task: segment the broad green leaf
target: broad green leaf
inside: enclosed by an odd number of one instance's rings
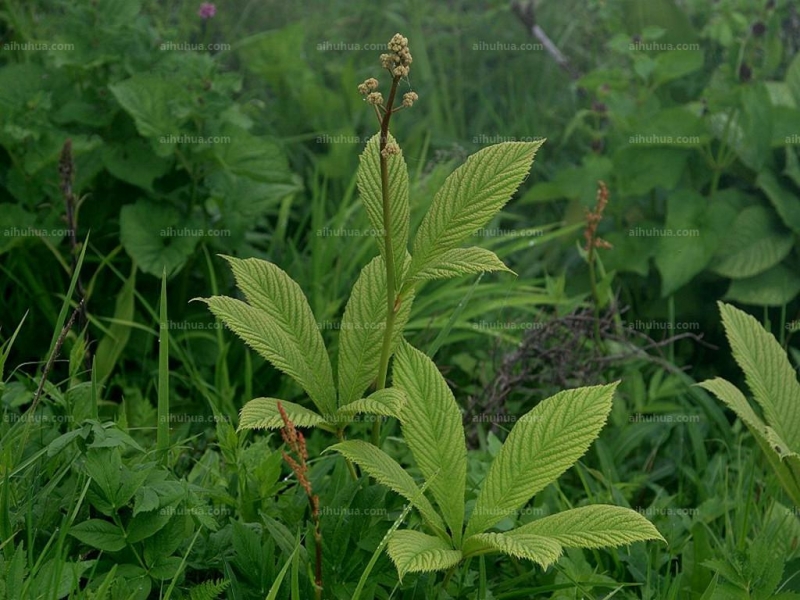
[[[177,116],[170,111],[171,101],[181,90],[177,83],[149,73],[138,73],[131,78],[109,86],[110,90],[123,109],[134,119],[138,132],[144,137],[154,138],[177,133],[180,123]]]
[[[388,157],[388,188],[391,219],[391,240],[394,262],[397,272],[398,287],[402,279],[400,275],[408,249],[409,222],[408,173],[402,152]],[[368,142],[361,156],[357,176],[357,184],[372,227],[377,231],[384,232],[385,228],[384,211],[381,180],[380,153],[380,134],[376,134]],[[382,257],[386,260],[384,234],[376,237]],[[388,141],[396,144],[396,140],[390,133]]]
[[[508,555],[533,561],[545,568],[556,562],[562,554],[562,546],[554,540],[530,533],[523,533],[514,530],[504,533],[483,533],[473,535],[466,539],[463,551],[466,556],[478,555],[494,551],[502,552]]]
[[[620,197],[644,195],[656,188],[671,190],[677,186],[685,171],[688,160],[693,152],[689,149],[670,147],[643,147],[638,144],[630,144],[616,151],[613,156],[614,172],[618,182],[618,188],[616,192]]]
[[[773,126],[773,114],[769,93],[763,83],[757,82],[746,86],[742,86],[740,90],[742,111],[742,117],[740,121],[746,142],[735,148],[740,158],[745,165],[757,172],[761,169],[770,154]]]
[[[782,228],[767,208],[756,204],[747,208],[740,212],[718,249],[716,262],[712,264],[712,270],[719,275],[736,279],[751,277],[767,270],[780,262],[788,255],[794,243],[791,234]]]
[[[723,299],[751,305],[781,307],[792,301],[800,292],[800,276],[797,271],[782,264],[778,264],[770,269],[750,278],[733,280]]]
[[[399,419],[402,417],[402,410],[407,400],[405,393],[400,389],[391,387],[376,391],[367,398],[356,400],[339,408],[340,415],[351,415],[363,413],[393,417]]]
[[[323,414],[330,415],[336,412],[336,392],[329,358],[316,321],[306,298],[298,284],[282,270],[273,264],[259,259],[240,259],[226,257],[232,267],[238,286],[244,293],[249,304],[228,298],[213,297],[206,300],[214,314],[221,318],[232,330],[278,368],[291,376],[300,384]]]
[[[429,525],[443,534],[445,526],[441,518],[409,474],[391,457],[380,449],[366,442],[358,440],[348,440],[329,447],[326,451],[333,450],[338,452],[348,459],[355,463],[378,482],[388,487],[405,498],[417,508]]]
[[[800,198],[794,193],[781,185],[777,177],[772,171],[767,170],[760,173],[756,180],[756,185],[764,191],[785,225],[795,233],[800,233]]]
[[[122,144],[109,144],[103,154],[103,166],[116,178],[144,189],[153,194],[153,181],[166,174],[172,166],[171,157],[167,158],[156,155],[147,143],[140,138],[134,138]]]
[[[393,372],[393,384],[405,392],[407,399],[401,418],[403,436],[425,478],[430,481],[430,489],[457,544],[460,544],[464,520],[466,473],[467,462],[465,438],[461,412],[447,383],[431,359],[404,341],[398,348],[394,361]]]
[[[279,145],[273,140],[267,138],[255,136],[245,130],[234,127],[227,127],[220,132],[221,143],[213,143],[213,151],[216,158],[226,171],[255,181],[267,183],[287,183],[291,181],[292,177],[285,154]]]
[[[657,239],[657,248],[655,262],[662,277],[662,296],[666,297],[687,283],[709,264],[726,232],[726,223],[735,217],[728,204],[709,200],[689,189],[677,191],[669,196],[667,203],[667,218],[664,234]]]
[[[239,430],[248,429],[277,429],[285,426],[277,406],[279,401],[290,420],[298,427],[312,427],[325,422],[324,418],[315,412],[295,403],[277,399],[264,397],[251,400],[241,409],[240,416]]]
[[[651,522],[642,515],[631,509],[608,505],[592,505],[565,511],[539,519],[504,534],[510,536],[533,534],[552,540],[564,547],[589,548],[614,547],[646,540],[665,540]]]
[[[612,406],[612,399],[617,383],[607,385],[586,387],[561,392],[543,401],[517,422],[491,466],[478,497],[467,527],[467,536],[484,531],[527,503],[535,494],[557,478],[574,464],[586,451],[605,423]]]
[[[684,50],[677,52],[669,51],[658,54],[655,59],[656,64],[653,73],[653,78],[656,84],[660,85],[679,78],[701,69],[704,63],[704,53],[700,50]]]
[[[788,444],[790,451],[797,452],[800,448],[800,385],[797,381],[797,376],[780,344],[771,333],[767,332],[754,317],[730,305],[719,302],[719,306],[727,337],[736,361],[745,374],[747,383],[762,410],[767,423]]]
[[[410,275],[414,275],[436,264],[444,253],[457,247],[492,219],[501,210],[529,173],[535,154],[545,140],[531,142],[509,142],[498,144],[482,149],[468,158],[466,162],[448,177],[436,195],[416,234]]]
[[[414,275],[413,280],[446,279],[461,275],[495,271],[504,271],[513,273],[497,256],[494,252],[478,247],[471,247],[467,248],[454,248],[444,253],[434,262]]]
[[[389,539],[387,552],[396,566],[400,579],[409,572],[426,572],[446,570],[458,564],[462,558],[462,552],[454,549],[443,540],[417,531],[409,530],[398,530]]]
[[[166,526],[173,516],[172,512],[168,510],[156,511],[143,512],[132,518],[126,527],[127,531],[127,539],[129,543],[136,543],[150,537]]]
[[[120,236],[123,247],[144,273],[160,277],[165,268],[169,276],[180,270],[194,251],[204,232],[199,221],[193,216],[188,218],[170,205],[140,198],[135,204],[123,206],[120,213]]]
[[[97,549],[109,552],[116,552],[122,550],[126,545],[125,534],[117,525],[101,519],[90,519],[71,527],[68,533],[80,541]]]
[[[129,339],[133,322],[135,302],[134,298],[136,275],[136,268],[134,264],[130,277],[126,280],[115,301],[114,321],[110,326],[108,332],[99,342],[95,356],[95,364],[97,381],[101,383],[108,377],[119,359]]]
[[[384,335],[387,311],[385,262],[378,256],[364,267],[354,286],[344,312],[340,328],[338,368],[339,405],[346,405],[361,398],[363,393],[377,379],[380,357],[380,353]],[[395,318],[393,333],[393,349],[401,338],[403,330],[408,320],[414,298],[412,293],[408,293],[403,299]]]

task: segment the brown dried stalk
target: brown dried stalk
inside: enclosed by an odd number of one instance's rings
[[[314,523],[315,551],[315,591],[317,600],[322,598],[323,585],[322,578],[322,539],[320,519],[319,498],[313,491],[311,483],[308,476],[309,470],[307,462],[308,456],[306,444],[303,434],[296,429],[295,425],[288,416],[282,405],[279,401],[277,407],[284,424],[281,433],[284,442],[294,454],[296,458],[292,457],[289,453],[282,451],[283,458],[295,474],[299,483],[304,490],[308,498]]]

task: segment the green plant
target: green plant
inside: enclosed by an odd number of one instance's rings
[[[714,394],[738,416],[751,432],[778,478],[783,488],[796,506],[800,506],[800,388],[795,371],[780,344],[773,335],[765,330],[754,317],[730,305],[720,302],[719,307],[726,333],[735,360],[745,374],[747,384],[760,411],[756,412],[742,392],[729,381],[718,377],[698,384]]]
[[[500,211],[527,174],[540,142],[496,144],[477,153],[446,179],[417,230],[412,252],[408,253],[409,218],[408,175],[401,151],[388,129],[399,84],[407,75],[412,61],[406,39],[397,33],[389,43],[389,52],[380,58],[392,79],[387,101],[378,90],[378,80],[368,79],[358,87],[378,116],[381,131],[368,142],[358,173],[359,190],[372,226],[382,233],[378,242],[379,255],[364,268],[353,289],[343,317],[339,344],[338,381],[335,385],[330,359],[306,298],[298,285],[280,268],[264,260],[227,258],[247,301],[218,296],[204,300],[214,314],[261,355],[300,384],[318,411],[270,397],[251,400],[242,410],[239,429],[281,427],[287,419],[302,427],[315,426],[335,433],[341,442],[331,447],[416,506],[433,536],[414,530],[395,531],[387,546],[401,577],[409,572],[453,569],[464,559],[495,551],[530,559],[545,567],[558,559],[564,546],[593,548],[663,538],[645,518],[630,509],[608,506],[583,507],[531,523],[504,533],[487,531],[528,502],[530,498],[574,464],[597,435],[611,409],[614,385],[565,391],[536,407],[515,427],[488,474],[469,520],[465,524],[466,446],[458,404],[432,360],[403,340],[402,333],[415,292],[427,281],[466,274],[509,270],[493,252],[478,247],[460,248],[462,243]],[[399,464],[381,449],[380,428],[373,429],[372,443],[345,440],[345,427],[352,415],[363,412],[398,418],[404,438],[427,482],[438,511]],[[394,354],[392,387],[386,387],[389,359]],[[404,96],[403,107],[411,106],[418,98],[412,91]]]

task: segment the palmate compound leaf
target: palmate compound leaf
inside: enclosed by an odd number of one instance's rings
[[[452,278],[460,275],[496,271],[504,271],[514,274],[497,256],[494,252],[478,247],[470,247],[468,248],[454,248],[442,254],[436,262],[415,274],[409,281],[415,281]]]
[[[566,511],[540,519],[507,532],[477,534],[465,540],[464,551],[466,556],[495,550],[521,558],[532,560],[545,568],[557,560],[565,548],[591,548],[614,547],[647,540],[665,540],[654,526],[643,516],[631,509],[606,505],[593,505]]]
[[[584,454],[605,423],[611,408],[617,382],[607,385],[585,387],[561,392],[543,401],[516,423],[490,468],[467,526],[466,537],[483,532],[528,502],[530,498],[566,471]]]
[[[336,413],[336,392],[329,358],[313,314],[301,289],[286,273],[273,264],[257,259],[242,260],[226,257],[231,264],[237,283],[245,294],[249,304],[236,299],[219,296],[203,299],[213,313],[244,341],[277,368],[296,380],[306,392],[322,414],[328,415]]]
[[[388,554],[396,566],[400,580],[408,572],[427,572],[445,570],[458,564],[462,558],[462,552],[453,548],[443,539],[412,530],[399,530],[392,535],[388,543]]]
[[[339,405],[346,405],[361,398],[365,390],[374,382],[378,374],[381,347],[384,335],[387,309],[385,264],[379,255],[364,267],[354,286],[344,312],[340,328],[338,365]],[[408,320],[414,298],[413,293],[409,293],[403,298],[395,318],[393,333],[393,347],[396,345]]]
[[[380,483],[388,487],[405,498],[418,509],[425,521],[444,539],[448,537],[445,532],[445,525],[439,515],[409,474],[390,456],[376,446],[360,440],[347,440],[329,447],[326,451],[335,450],[351,461],[355,463],[364,471]]]
[[[730,305],[718,302],[727,337],[736,361],[745,374],[747,383],[763,412],[767,424],[788,447],[787,451],[794,453],[800,451],[800,388],[795,371],[791,365],[787,356],[774,336],[765,330],[754,317]]]
[[[398,274],[402,272],[401,265],[408,251],[409,220],[408,171],[401,151],[388,157],[388,187],[390,204],[392,245],[394,260]],[[371,224],[376,231],[384,232],[383,198],[382,193],[379,145],[381,134],[376,134],[368,142],[360,158],[360,163],[357,174],[357,185]],[[384,236],[376,236],[382,258],[386,261]],[[389,134],[389,143],[396,143],[394,137]]]
[[[435,197],[417,232],[414,242],[409,276],[412,277],[425,270],[434,268],[445,253],[457,247],[487,223],[501,210],[528,174],[536,152],[545,140],[531,142],[506,142],[485,148],[470,156],[467,161],[447,178]]]
[[[418,466],[430,485],[430,489],[450,530],[456,544],[460,546],[464,520],[467,459],[465,438],[461,412],[445,380],[432,360],[404,341],[398,346],[393,365],[393,384],[404,391],[407,397],[401,418],[403,436]]]

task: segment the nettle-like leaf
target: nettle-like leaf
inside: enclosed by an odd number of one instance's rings
[[[458,564],[462,558],[462,552],[453,548],[445,541],[440,538],[410,530],[401,530],[395,532],[388,541],[388,553],[397,568],[400,579],[409,572],[428,572],[447,569]]]
[[[416,273],[409,281],[416,281],[451,278],[466,274],[472,274],[484,272],[505,271],[514,274],[497,256],[494,252],[478,247],[452,249],[442,254],[436,262]]]
[[[401,419],[403,408],[408,398],[403,390],[391,387],[379,390],[370,395],[366,398],[360,399],[343,406],[339,410],[339,414],[345,416],[359,414],[369,414],[386,416]]]
[[[390,202],[392,246],[394,259],[397,269],[398,288],[402,279],[403,261],[407,253],[410,215],[408,193],[408,173],[402,152],[388,157],[388,189]],[[376,134],[368,142],[360,158],[360,164],[357,175],[357,185],[371,224],[375,230],[384,232],[384,219],[379,146],[380,142],[380,134]],[[386,261],[384,236],[376,237],[382,257]],[[390,133],[388,139],[389,143],[397,143]]]
[[[561,545],[554,540],[534,534],[520,534],[514,530],[506,533],[485,533],[473,535],[465,540],[464,551],[465,556],[471,556],[493,552],[501,552],[519,558],[530,560],[545,568],[556,562],[560,557],[563,551]]]
[[[264,397],[251,400],[241,409],[240,416],[239,430],[248,429],[279,429],[285,425],[278,409],[279,402],[293,424],[300,427],[311,427],[324,424],[325,420],[321,415],[298,404],[277,399]]]
[[[380,356],[380,350],[385,332],[386,315],[387,311],[385,262],[378,256],[365,266],[354,286],[347,304],[340,327],[338,375],[340,405],[346,405],[361,398],[363,393],[377,379]],[[395,318],[393,333],[393,347],[396,345],[409,318],[414,294],[409,292],[403,299]]]
[[[535,494],[556,479],[574,464],[586,451],[605,423],[612,406],[612,399],[617,383],[587,387],[561,392],[543,401],[519,420],[515,425],[489,470],[468,523],[466,536],[483,532],[526,504]]]
[[[733,350],[734,358],[745,373],[747,383],[764,414],[764,420],[759,416],[739,389],[727,380],[718,377],[698,384],[711,392],[731,409],[745,424],[754,436],[787,493],[796,503],[800,503],[800,458],[797,438],[800,434],[800,406],[800,387],[787,356],[774,336],[763,329],[754,317],[720,301],[719,305],[728,339]]]
[[[356,464],[364,471],[380,483],[388,487],[408,500],[420,513],[429,525],[444,539],[448,537],[445,532],[445,525],[439,515],[409,474],[389,455],[375,446],[366,442],[357,440],[348,440],[329,447],[326,451],[333,450],[338,452]]]
[[[456,545],[460,545],[464,521],[466,473],[467,460],[466,445],[461,413],[453,395],[433,361],[423,353],[403,341],[398,347],[394,361],[393,384],[406,392],[407,401],[403,409],[401,421],[404,438],[426,480],[430,481],[430,489],[455,540]]]
[[[465,163],[449,176],[435,197],[417,232],[414,242],[409,277],[414,277],[421,272],[435,268],[448,251],[456,248],[492,219],[504,206],[528,174],[536,152],[545,140],[533,142],[509,142],[498,144],[482,149],[468,158]]]
[[[298,284],[285,272],[273,264],[259,259],[239,259],[226,257],[232,267],[238,286],[244,293],[248,302],[220,296],[203,299],[214,314],[251,347],[280,370],[296,380],[323,414],[328,415],[336,413],[336,393],[330,361],[316,321],[306,298]]]

